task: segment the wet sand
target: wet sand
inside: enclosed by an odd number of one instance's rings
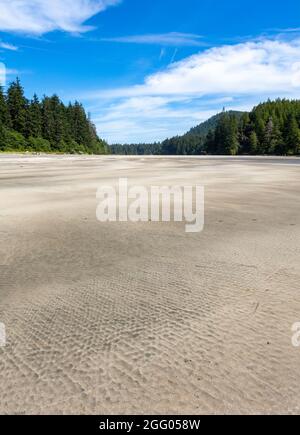
[[[137,413],[207,414],[222,413],[300,413],[300,349],[292,346],[292,325],[300,320],[300,160],[295,158],[187,158],[53,157],[0,155],[0,321],[6,324],[7,346],[0,349],[0,413],[27,414],[90,413],[94,414]],[[128,177],[133,184],[203,184],[205,188],[205,227],[202,233],[185,234],[184,223],[99,223],[96,219],[96,190],[99,184],[114,182],[120,177]]]

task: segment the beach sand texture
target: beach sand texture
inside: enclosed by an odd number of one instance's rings
[[[113,414],[290,413],[300,413],[300,349],[292,346],[292,325],[300,320],[300,160],[295,158],[160,158],[36,156],[1,155],[0,160],[0,321],[6,325],[7,345],[0,349],[0,414],[47,414],[72,413]],[[100,184],[116,182],[119,177],[128,177],[131,184],[152,185],[200,184],[205,186],[205,227],[202,233],[185,234],[184,223],[99,223],[96,218],[96,190]]]

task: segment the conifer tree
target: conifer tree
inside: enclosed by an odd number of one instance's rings
[[[28,108],[27,119],[27,123],[26,132],[28,137],[30,137],[37,138],[42,136],[42,114],[41,105],[38,98],[36,94],[34,94],[33,98],[30,103]]]
[[[298,154],[300,149],[300,132],[298,124],[294,115],[292,113],[288,118],[286,123],[285,132],[285,141],[284,154]]]
[[[209,130],[208,134],[207,135],[204,148],[205,148],[205,151],[209,154],[214,154],[216,153],[215,140],[215,135],[213,131],[214,130]]]
[[[27,101],[24,95],[24,91],[19,79],[17,77],[16,81],[11,83],[8,89],[7,96],[7,101],[8,109],[11,120],[11,125],[14,130],[24,135],[26,134],[27,106]]]
[[[273,126],[273,128],[270,141],[268,152],[268,154],[272,155],[273,154],[281,154],[281,152],[283,145],[283,139],[282,134],[279,127],[278,122],[275,122]]]
[[[270,117],[265,127],[263,142],[263,147],[264,153],[266,153],[267,154],[272,147],[272,144],[271,144],[273,136],[274,125],[272,117]]]
[[[258,145],[258,140],[257,135],[255,131],[252,131],[250,135],[249,142],[249,150],[251,154],[255,154],[257,153]]]

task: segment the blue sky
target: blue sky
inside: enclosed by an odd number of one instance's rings
[[[0,60],[7,68],[7,83],[18,74],[30,98],[35,91],[40,95],[57,93],[65,102],[76,99],[82,101],[96,123],[99,134],[110,142],[138,142],[159,140],[182,133],[225,107],[229,109],[248,109],[267,98],[285,97],[300,98],[300,2],[296,0],[275,1],[267,0],[227,0],[0,0]]]

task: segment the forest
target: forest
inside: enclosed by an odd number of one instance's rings
[[[64,105],[57,95],[49,97],[46,96],[40,101],[36,94],[30,101],[25,97],[24,90],[19,79],[15,81],[10,84],[6,92],[0,86],[0,152],[8,152],[12,151],[25,152],[33,152],[82,154],[86,153],[91,154],[102,154],[107,153],[108,149],[106,143],[98,137],[95,127],[81,104],[77,101],[73,104]]]
[[[163,155],[279,155],[300,155],[300,100],[277,99],[276,101],[268,101],[255,107],[250,113],[246,112],[224,111],[205,122],[194,128],[184,135],[171,138],[160,143],[132,145],[111,145],[110,150],[113,154],[144,155],[142,154]]]

